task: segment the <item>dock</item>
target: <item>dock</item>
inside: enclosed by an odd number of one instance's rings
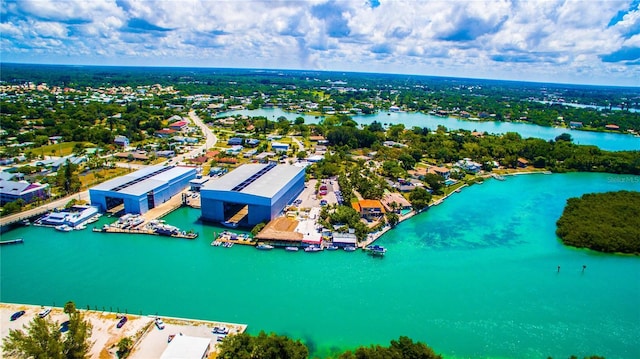
[[[198,233],[179,232],[169,235],[162,235],[158,233],[151,229],[145,227],[141,228],[121,228],[111,225],[106,225],[101,228],[93,228],[93,232],[112,233],[138,234],[142,234],[160,236],[176,238],[190,239],[194,239],[198,237]]]
[[[16,238],[18,239],[6,240],[0,241],[0,245],[17,244],[24,243],[24,242],[23,238]]]
[[[233,216],[229,218],[226,222],[233,224],[237,224],[238,223],[248,215],[248,205],[244,206],[237,211]]]
[[[233,233],[227,231],[223,231],[218,236],[214,231],[214,241],[211,242],[211,246],[219,246],[228,243],[253,246],[257,245],[257,240],[252,238],[247,235],[237,235],[233,240]]]

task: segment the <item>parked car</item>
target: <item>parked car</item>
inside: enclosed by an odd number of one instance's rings
[[[63,333],[68,331],[69,329],[69,327],[70,321],[66,321],[62,323],[60,328],[59,331]]]
[[[21,317],[21,316],[25,314],[25,311],[20,311],[13,313],[11,316],[11,321],[14,321]]]
[[[165,328],[165,324],[163,322],[160,318],[156,318],[155,320],[155,324],[157,327],[157,328],[161,330]]]
[[[51,308],[47,308],[43,309],[40,313],[39,311],[38,315],[41,319],[42,318],[46,317],[51,311]]]
[[[117,328],[121,328],[127,321],[129,319],[125,316],[120,319],[120,320],[117,324]]]

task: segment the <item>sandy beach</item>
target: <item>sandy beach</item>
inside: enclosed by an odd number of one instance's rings
[[[154,323],[156,316],[143,316],[126,314],[128,321],[120,328],[115,327],[119,320],[114,313],[109,312],[81,310],[85,319],[89,320],[93,326],[91,341],[94,343],[90,353],[90,358],[116,358],[117,344],[123,337],[131,337],[135,344],[131,354],[129,358],[138,359],[159,358],[168,345],[168,339],[170,335],[181,335],[208,338],[211,340],[211,351],[215,352],[217,341],[219,335],[212,333],[213,327],[227,326],[230,335],[244,332],[248,326],[239,324],[166,317],[160,316],[165,324],[165,329],[158,329]],[[0,303],[0,333],[3,338],[7,337],[10,329],[21,329],[29,323],[45,306],[40,306],[5,303]],[[62,308],[53,307],[49,316],[56,322],[61,323],[69,319]],[[15,321],[10,320],[12,314],[23,309],[26,313]],[[1,351],[2,357],[7,357]]]

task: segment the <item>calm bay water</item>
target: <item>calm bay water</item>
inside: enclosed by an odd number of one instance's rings
[[[375,121],[385,124],[404,124],[405,128],[420,127],[425,127],[435,130],[439,124],[453,130],[460,129],[498,134],[509,132],[519,133],[523,138],[541,138],[547,140],[551,140],[564,133],[570,133],[575,143],[583,145],[595,145],[602,149],[614,151],[627,150],[640,150],[640,138],[629,135],[610,133],[573,130],[563,128],[545,127],[532,124],[503,122],[482,121],[469,121],[452,118],[445,118],[421,113],[407,112],[394,112],[390,113],[382,112],[372,115],[361,115],[352,117],[359,125],[367,125]],[[292,122],[297,117],[303,117],[307,124],[320,122],[321,118],[313,116],[286,112],[279,108],[267,109],[232,111],[224,114],[229,115],[241,114],[251,116],[264,116],[274,121],[282,115]]]
[[[62,306],[66,300],[74,300],[78,306],[126,312],[209,319],[249,324],[249,332],[273,331],[305,340],[317,356],[371,342],[385,344],[403,334],[425,342],[447,357],[556,358],[597,354],[612,358],[640,358],[640,331],[640,257],[607,255],[564,247],[555,236],[555,222],[563,210],[566,199],[586,193],[626,189],[640,191],[640,177],[599,174],[558,174],[509,177],[503,182],[493,180],[463,190],[427,212],[404,222],[378,240],[390,250],[385,258],[372,258],[361,252],[294,253],[277,250],[266,252],[236,245],[232,248],[210,247],[215,227],[197,224],[198,210],[180,209],[165,217],[168,223],[201,232],[194,242],[160,237],[94,233],[87,231],[63,233],[46,228],[24,227],[3,234],[3,239],[23,237],[25,244],[0,247],[0,301]],[[104,217],[96,226],[112,220]]]

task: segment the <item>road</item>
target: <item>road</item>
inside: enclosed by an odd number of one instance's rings
[[[24,218],[29,218],[42,213],[47,210],[64,207],[67,203],[73,199],[87,201],[89,201],[89,191],[83,191],[70,196],[65,197],[43,205],[39,207],[18,213],[6,216],[0,217],[0,226],[4,226],[6,223],[10,223]]]
[[[67,197],[62,198],[46,204],[34,209],[6,216],[0,217],[0,226],[4,226],[6,223],[10,223],[20,219],[32,217],[47,210],[63,207],[72,199],[83,200],[89,202],[89,194],[87,190]],[[214,147],[217,142],[217,138],[210,128],[196,115],[195,111],[191,110],[189,114],[190,119],[201,129],[205,138],[205,143],[187,153],[176,156],[176,163],[182,162],[186,158],[190,158],[195,157],[210,148]],[[139,169],[145,167],[144,165],[140,165],[124,163],[117,163],[116,165],[120,167],[127,167],[133,169]]]

